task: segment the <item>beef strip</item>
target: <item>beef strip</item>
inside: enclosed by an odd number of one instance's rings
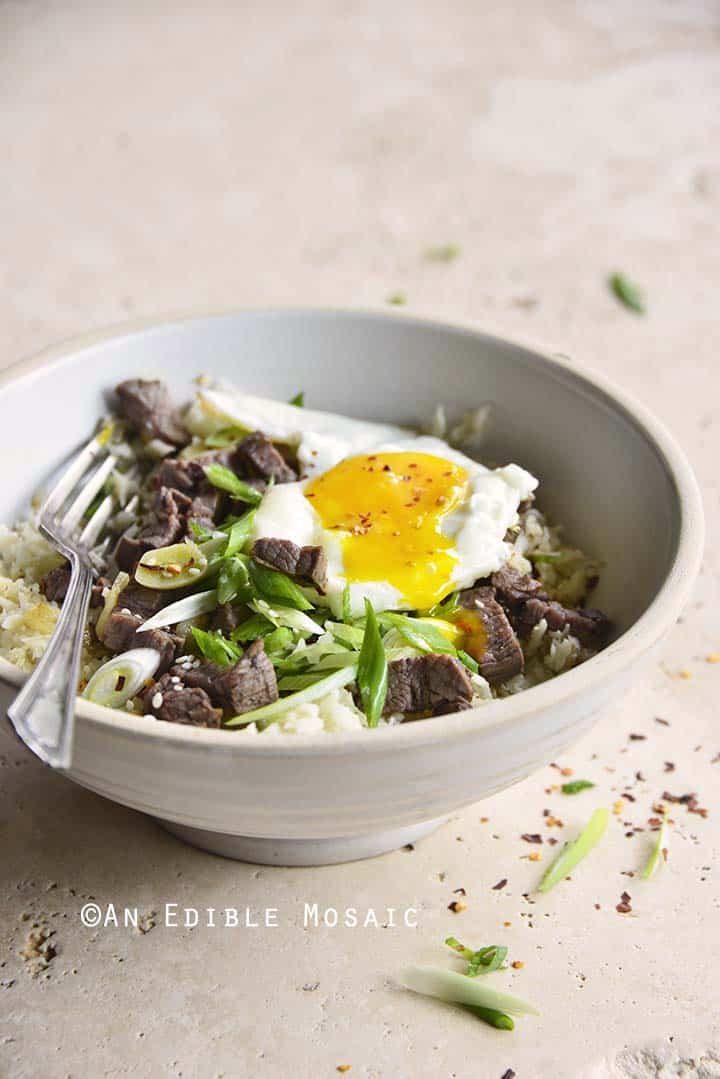
[[[324,549],[319,546],[299,546],[291,541],[278,538],[261,538],[254,542],[251,553],[257,562],[286,574],[301,584],[315,587],[323,595],[327,582],[327,563]]]
[[[516,626],[521,636],[529,636],[531,629],[543,619],[547,620],[548,630],[561,630],[567,627],[571,635],[577,638],[585,647],[599,649],[607,644],[612,626],[607,616],[601,611],[591,608],[567,608],[559,603],[538,598],[527,601],[517,615]]]
[[[481,674],[492,684],[503,682],[522,672],[524,668],[524,656],[520,645],[504,610],[495,597],[495,590],[490,586],[482,586],[463,591],[460,596],[460,605],[478,615],[483,625],[485,638],[483,656],[476,656]],[[462,626],[462,618],[458,622]]]
[[[62,604],[66,596],[71,576],[71,570],[68,563],[64,563],[60,566],[55,568],[43,577],[40,583],[41,590],[49,601]],[[92,586],[90,601],[90,606],[95,608],[101,605],[103,601],[103,590],[110,586],[110,581],[104,577],[100,577]]]
[[[128,572],[132,570],[142,556],[149,550],[155,550],[177,542],[187,533],[187,514],[192,506],[192,500],[180,491],[162,486],[156,494],[152,511],[148,519],[136,536],[126,533],[121,536],[116,546],[114,557],[119,568]]]
[[[265,653],[263,640],[259,638],[252,643],[238,662],[231,667],[225,668],[211,662],[205,662],[186,671],[182,666],[176,666],[171,673],[179,676],[188,686],[202,688],[210,697],[212,701],[230,715],[245,713],[273,702],[278,698],[277,682],[274,667]]]
[[[142,696],[143,706],[146,712],[164,721],[197,726],[218,728],[221,724],[222,714],[221,710],[214,707],[206,692],[199,687],[191,688],[170,679],[174,676],[166,674],[149,686]]]
[[[529,599],[536,598],[546,599],[547,595],[544,590],[541,582],[508,566],[506,566],[491,575],[491,583],[496,592],[496,597],[507,610],[515,610]]]
[[[473,688],[466,668],[455,658],[447,655],[428,654],[420,656],[391,661],[388,666],[388,690],[383,714],[431,712],[437,715],[469,708],[472,699]]]
[[[232,469],[233,463],[232,450],[225,450],[208,451],[190,459],[165,458],[156,472],[156,482],[159,487],[165,486],[176,489],[192,497],[214,489],[205,476],[205,467],[211,464],[218,464]]]
[[[229,603],[218,605],[213,612],[210,619],[209,629],[212,631],[220,631],[224,636],[229,637],[232,632],[243,622],[248,615],[241,613],[241,610]]]
[[[131,581],[120,594],[116,605],[106,622],[102,636],[102,641],[109,650],[118,653],[141,647],[153,648],[159,652],[161,658],[158,670],[161,674],[172,665],[177,648],[182,642],[174,633],[164,629],[154,629],[138,632],[139,627],[165,604],[162,592],[141,586]]]
[[[157,438],[177,446],[184,446],[190,441],[189,435],[173,405],[166,385],[158,380],[129,379],[116,386],[116,392],[118,412],[129,422],[144,442]]]
[[[272,479],[277,483],[293,482],[297,477],[295,471],[289,466],[279,451],[263,432],[257,431],[244,438],[236,448],[233,454],[233,465],[238,474],[248,477],[255,477],[266,481]]]

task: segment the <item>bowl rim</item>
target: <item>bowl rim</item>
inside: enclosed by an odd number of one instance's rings
[[[194,322],[220,320],[237,316],[347,318],[379,322],[402,322],[437,331],[463,334],[531,353],[534,360],[619,411],[654,450],[674,484],[679,515],[679,529],[673,561],[660,588],[640,618],[602,652],[560,676],[515,695],[431,720],[376,729],[370,738],[365,730],[300,735],[274,739],[237,737],[241,731],[209,729],[163,723],[78,699],[75,719],[134,740],[171,743],[177,748],[227,754],[228,750],[262,757],[335,756],[353,752],[389,754],[448,740],[458,740],[501,726],[512,726],[526,720],[528,716],[608,683],[652,647],[679,616],[689,597],[702,561],[704,542],[704,515],[700,489],[688,460],[664,424],[645,407],[603,375],[579,366],[561,353],[551,353],[527,341],[488,330],[469,320],[441,319],[429,314],[400,312],[382,307],[343,307],[294,304],[286,307],[269,304],[217,310],[188,312],[132,320],[71,337],[20,360],[0,372],[1,389],[104,342]],[[0,656],[0,681],[19,687],[27,677],[25,673]]]

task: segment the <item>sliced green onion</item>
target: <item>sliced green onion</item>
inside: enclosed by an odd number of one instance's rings
[[[344,623],[350,623],[352,620],[351,595],[350,586],[347,582],[343,589],[342,598],[342,618]]]
[[[247,433],[246,429],[235,427],[226,427],[204,437],[205,445],[210,448],[226,448],[241,440]]]
[[[325,631],[331,633],[335,639],[349,648],[358,651],[362,646],[364,634],[363,630],[356,626],[329,621],[325,623]]]
[[[628,308],[639,314],[644,314],[646,310],[646,306],[644,297],[639,287],[627,278],[624,274],[617,272],[609,277],[608,282],[610,289],[619,300]]]
[[[242,480],[230,469],[219,464],[215,463],[204,467],[205,476],[212,485],[219,489],[228,493],[234,498],[252,505],[258,505],[262,499],[262,494],[254,488]]]
[[[195,584],[207,574],[209,566],[208,558],[202,549],[190,539],[183,542],[154,550],[147,551],[141,558],[135,570],[135,580],[143,586],[162,590],[182,588]]]
[[[230,527],[227,545],[223,553],[226,558],[236,554],[244,547],[250,538],[256,514],[256,510],[252,509],[242,516],[234,520]]]
[[[469,963],[468,970],[465,974],[470,977],[475,977],[481,974],[488,974],[500,969],[508,954],[508,948],[505,946],[499,946],[493,945],[481,949],[475,952]]]
[[[539,1014],[532,1004],[512,995],[492,988],[485,979],[469,978],[465,975],[456,972],[428,966],[413,966],[403,971],[400,977],[401,984],[412,991],[448,1002],[489,1009],[516,1016]]]
[[[582,792],[583,790],[590,789],[595,787],[595,783],[588,780],[575,780],[566,783],[561,786],[562,793],[566,795],[573,795]]]
[[[475,1006],[466,1006],[467,1010],[491,1026],[500,1029],[512,1031],[515,1026],[513,1018],[505,1013],[494,1009]]]
[[[479,673],[479,665],[475,659],[463,650],[457,650],[457,657],[472,673],[477,674]]]
[[[188,522],[189,529],[194,540],[199,543],[205,542],[211,540],[214,534],[213,531],[207,529],[196,520],[190,519]]]
[[[170,604],[158,612],[137,628],[138,632],[173,625],[213,611],[217,606],[217,593],[215,589],[190,595]]]
[[[248,602],[252,595],[249,575],[248,560],[242,556],[235,555],[223,559],[217,583],[217,595],[219,604],[224,604],[237,599],[242,602]]]
[[[563,558],[563,554],[560,552],[530,552],[527,556],[532,563],[545,564],[554,564],[560,562]]]
[[[231,632],[230,637],[233,641],[242,642],[251,641],[260,636],[264,636],[270,633],[275,628],[272,622],[263,616],[258,614],[254,614]]]
[[[117,574],[104,599],[103,609],[98,617],[95,628],[98,638],[102,640],[104,629],[110,615],[117,604],[119,596],[122,591],[130,582],[130,576],[126,573],[121,571]]]
[[[302,408],[305,402],[304,397],[305,399],[304,391],[301,391],[294,396],[289,402],[289,404]]]
[[[265,649],[268,655],[273,656],[285,653],[295,645],[295,638],[292,630],[287,627],[279,626],[264,637]]]
[[[344,687],[355,679],[357,669],[354,665],[335,672],[301,691],[249,712],[235,716],[228,720],[225,726],[233,728],[254,722],[268,723],[277,719],[285,713],[300,705],[320,699],[335,690]]]
[[[251,608],[275,625],[289,628],[307,636],[314,635],[321,635],[324,631],[322,626],[316,622],[303,611],[294,608],[269,603],[262,599],[253,599],[250,604]]]
[[[271,603],[277,602],[289,607],[293,607],[300,611],[312,610],[312,605],[307,599],[299,586],[286,575],[262,565],[251,558],[250,565],[250,579],[254,589],[259,597]]]
[[[438,627],[429,622],[390,612],[385,612],[381,615],[381,619],[396,628],[412,646],[423,652],[456,655],[456,648]]]
[[[205,658],[223,667],[233,666],[242,657],[242,650],[232,642],[226,639],[218,632],[207,632],[195,627],[191,627],[192,635],[199,650]]]
[[[119,708],[124,706],[128,700],[132,699],[154,675],[160,663],[161,656],[157,650],[150,648],[136,648],[112,657],[93,674],[83,692],[82,697],[92,702],[111,708]]]
[[[325,675],[322,672],[297,675],[287,675],[278,680],[278,688],[280,692],[296,692],[307,688],[316,684]]]
[[[586,826],[577,838],[566,845],[544,874],[538,887],[538,891],[545,893],[570,874],[575,867],[585,858],[600,840],[605,833],[609,819],[609,811],[605,808],[600,808],[595,811]]]
[[[388,664],[374,609],[370,601],[365,598],[366,623],[362,646],[359,657],[357,679],[364,710],[369,727],[376,727],[382,714],[387,694],[388,684]]]
[[[459,605],[459,597],[460,595],[457,591],[452,593],[439,603],[434,605],[426,614],[430,617],[435,617],[445,619],[450,615],[455,612]]]
[[[640,874],[640,879],[647,880],[652,876],[661,860],[661,856],[666,846],[667,820],[666,814],[663,814],[662,822],[652,849],[647,861]]]

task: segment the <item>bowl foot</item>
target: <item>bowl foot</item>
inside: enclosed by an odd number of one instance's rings
[[[224,857],[256,864],[286,866],[315,866],[336,864],[369,858],[394,850],[423,838],[446,821],[444,817],[392,830],[361,836],[322,839],[282,839],[240,836],[211,831],[164,820],[157,820],[162,827],[188,844]]]

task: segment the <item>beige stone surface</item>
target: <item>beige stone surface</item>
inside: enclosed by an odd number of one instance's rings
[[[235,864],[185,848],[149,821],[71,785],[26,758],[5,738],[0,761],[0,1074],[15,1077],[322,1077],[349,1063],[351,1077],[500,1077],[511,1067],[520,1079],[720,1075],[718,827],[720,666],[705,657],[720,650],[718,530],[718,399],[717,302],[720,262],[720,14],[711,0],[448,3],[138,3],[6,1],[0,5],[0,362],[4,365],[61,338],[131,317],[259,303],[378,304],[395,291],[406,294],[409,309],[468,319],[556,350],[609,375],[659,413],[687,450],[704,487],[709,521],[707,560],[693,605],[626,702],[560,763],[598,786],[574,799],[548,789],[560,780],[553,768],[461,815],[416,848],[350,866],[290,871]],[[472,944],[504,942],[524,967],[498,977],[541,1007],[541,1018],[519,1021],[513,1034],[493,1031],[462,1011],[405,993],[393,979],[407,961],[444,961],[442,939],[451,932]],[[609,804],[630,794],[594,857],[548,897],[526,900],[552,850],[523,843],[521,832],[571,836],[597,804]],[[662,792],[696,792],[707,819],[674,805],[668,864],[652,883],[636,879],[652,839],[642,828]],[[340,908],[418,907],[418,928],[302,928],[303,903]],[[278,928],[173,928],[162,923],[166,902],[192,907],[278,908]],[[82,927],[79,912],[88,900],[159,913],[151,930]],[[636,318],[609,295],[604,278],[618,267],[642,283],[650,313]],[[49,926],[55,956],[36,978],[20,954],[34,920]],[[425,249],[457,243],[461,254],[450,263],[428,261]],[[446,909],[460,886],[468,891],[464,913]],[[632,914],[614,910],[624,889],[632,896]],[[548,828],[545,807],[565,822],[564,829]]]

